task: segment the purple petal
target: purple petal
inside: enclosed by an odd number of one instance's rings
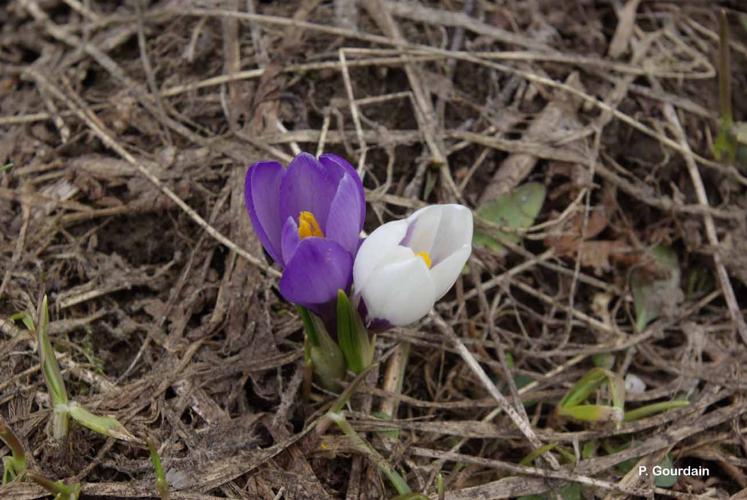
[[[254,228],[264,248],[276,262],[282,264],[280,247],[281,221],[279,214],[279,206],[278,202],[281,184],[285,174],[285,170],[279,162],[255,162],[248,170],[245,181],[245,204]]]
[[[329,207],[336,192],[339,179],[335,171],[325,168],[311,155],[307,153],[300,153],[291,162],[280,186],[280,215],[284,221],[289,217],[297,219],[301,211],[310,211],[322,227],[322,231],[326,231],[325,225],[329,212]]]
[[[339,184],[334,198],[331,204],[328,218],[326,222],[326,237],[337,242],[354,256],[356,254],[359,243],[361,229],[360,214],[363,209],[356,185],[351,175],[345,174]]]
[[[298,227],[293,217],[288,217],[285,224],[283,226],[281,238],[281,245],[283,262],[286,263],[290,262],[301,240],[298,234]]]
[[[366,327],[370,333],[377,333],[385,331],[389,329],[393,326],[388,320],[384,319],[372,318],[368,318],[368,309],[364,301],[361,297],[359,304],[357,308],[359,314],[365,321]]]
[[[352,271],[353,257],[337,243],[326,239],[312,237],[301,240],[292,259],[287,265],[279,284],[280,291],[283,297],[290,302],[318,311],[322,306],[336,300],[338,289],[347,290],[352,280]]]
[[[319,156],[319,162],[325,167],[331,170],[337,170],[340,179],[347,173],[354,180],[360,201],[361,210],[359,215],[360,217],[360,228],[363,227],[365,220],[365,211],[366,207],[365,200],[365,192],[360,177],[357,172],[347,160],[337,155],[331,153],[327,153]]]

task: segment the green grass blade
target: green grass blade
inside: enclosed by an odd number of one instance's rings
[[[399,495],[407,495],[412,493],[410,487],[401,475],[393,468],[388,463],[381,455],[356,432],[341,413],[330,412],[326,415],[333,421],[361,452],[365,453],[377,466],[397,491]]]
[[[150,459],[153,465],[156,479],[156,488],[162,500],[169,500],[170,495],[169,492],[169,484],[166,479],[165,475],[157,449],[157,445],[153,439],[148,439],[147,444],[149,449]]]
[[[113,438],[128,442],[140,442],[140,440],[130,433],[116,418],[108,416],[99,416],[94,414],[75,402],[72,402],[67,405],[69,415],[77,422],[87,428],[104,436]]]
[[[0,438],[11,451],[11,457],[3,457],[3,463],[4,467],[3,474],[3,485],[24,474],[27,467],[26,456],[22,445],[20,441],[10,428],[0,419]]]
[[[28,471],[27,476],[32,480],[54,495],[55,500],[78,500],[81,492],[81,487],[79,483],[75,483],[67,485],[62,481],[53,481],[38,473],[33,471]]]
[[[48,303],[46,294],[40,304],[37,313],[37,335],[38,349],[42,371],[48,390],[53,411],[53,435],[56,440],[61,441],[67,437],[69,429],[69,422],[67,410],[68,397],[62,375],[48,334],[49,324]]]
[[[643,406],[639,408],[625,412],[624,422],[630,422],[663,412],[688,406],[690,402],[686,400],[675,400],[669,401],[655,403]]]
[[[598,423],[611,422],[620,423],[623,419],[623,412],[618,408],[612,406],[587,404],[568,407],[558,407],[558,416],[569,418],[580,421]]]
[[[593,368],[580,379],[576,382],[564,397],[559,404],[560,407],[570,407],[575,406],[583,402],[608,378],[607,371],[601,368]]]

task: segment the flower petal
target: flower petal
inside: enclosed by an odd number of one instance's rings
[[[346,172],[354,181],[356,190],[357,190],[361,208],[359,213],[360,221],[360,228],[363,227],[365,220],[365,212],[366,208],[365,199],[365,192],[360,177],[357,172],[347,160],[337,155],[331,153],[327,153],[319,156],[319,162],[325,167],[331,170],[337,170],[341,179]]]
[[[322,231],[327,231],[325,227],[329,212],[330,205],[336,193],[340,177],[337,172],[324,167],[311,155],[307,153],[300,153],[291,162],[280,186],[280,216],[284,222],[289,217],[297,219],[301,211],[310,211],[322,227]]]
[[[353,261],[352,256],[337,243],[327,239],[312,237],[302,239],[298,245],[292,259],[288,263],[279,284],[280,291],[284,298],[290,302],[315,310],[320,306],[336,299],[339,289],[347,290],[351,282]]]
[[[471,246],[465,245],[431,268],[431,277],[434,283],[435,293],[435,301],[444,296],[454,284],[462,270],[471,253]]]
[[[369,320],[385,320],[395,326],[402,326],[415,322],[429,312],[435,301],[435,291],[429,270],[422,259],[414,255],[409,259],[389,264],[380,268],[368,279],[360,292],[367,308]]]
[[[282,258],[284,263],[290,262],[301,240],[298,233],[298,226],[293,217],[288,217],[283,227],[281,235],[281,242]]]
[[[248,169],[245,181],[245,204],[255,231],[265,249],[276,262],[282,264],[280,245],[281,223],[278,200],[281,184],[286,172],[279,162],[256,162]]]
[[[400,220],[384,224],[373,231],[361,244],[355,259],[353,272],[355,287],[359,291],[371,275],[381,263],[385,262],[390,250],[399,246],[399,242],[405,237],[407,230],[407,220]]]
[[[473,234],[473,219],[471,211],[466,207],[456,204],[450,204],[446,205],[438,205],[441,209],[441,218],[436,236],[432,247],[430,253],[432,259],[435,264],[447,258],[453,253],[462,249],[465,245],[469,247],[468,256],[471,249],[471,245]]]
[[[431,205],[418,210],[412,214],[406,219],[409,225],[407,235],[401,243],[413,249],[415,253],[424,252],[432,253],[432,248],[438,232],[443,210],[441,205]]]
[[[355,183],[349,174],[345,174],[339,184],[334,198],[330,206],[328,218],[326,222],[326,237],[337,242],[355,256],[358,248],[362,226],[360,222],[361,203]]]

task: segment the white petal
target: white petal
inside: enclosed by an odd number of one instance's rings
[[[471,245],[473,233],[473,219],[471,211],[467,208],[461,205],[456,204],[440,205],[441,210],[441,217],[437,234],[430,252],[430,257],[435,264],[447,258],[453,253],[467,246],[471,249]]]
[[[637,376],[633,374],[629,373],[625,376],[624,382],[626,391],[632,394],[641,394],[645,392],[646,388],[646,383]]]
[[[359,249],[355,259],[353,271],[354,283],[356,288],[360,289],[374,270],[385,262],[390,253],[393,248],[399,246],[399,242],[405,237],[407,230],[407,222],[403,220],[386,223],[375,230],[364,240]]]
[[[395,326],[402,326],[415,322],[429,312],[435,301],[435,291],[430,272],[422,259],[413,255],[413,257],[403,261],[388,264],[376,270],[365,283],[360,292],[365,302],[370,319],[383,319]]]
[[[439,299],[448,292],[455,282],[462,270],[471,253],[471,247],[465,245],[440,262],[431,269],[431,277],[434,284],[435,292],[435,300]]]
[[[418,210],[412,214],[406,219],[409,225],[407,237],[404,244],[413,249],[415,253],[426,251],[430,254],[437,235],[442,216],[442,209],[443,205],[431,205]]]
[[[382,268],[388,265],[412,259],[415,255],[410,248],[398,245],[382,249],[382,254],[375,268],[366,277],[359,281],[355,281],[353,287],[355,293],[366,286],[367,281],[378,272]]]

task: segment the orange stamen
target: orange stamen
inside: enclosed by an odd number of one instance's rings
[[[308,211],[301,211],[299,215],[298,230],[299,239],[304,239],[310,237],[318,237],[323,238],[324,234],[319,225],[318,222],[312,213]]]
[[[416,253],[416,256],[420,257],[425,263],[429,270],[432,266],[432,262],[430,256],[427,251],[424,251]]]

